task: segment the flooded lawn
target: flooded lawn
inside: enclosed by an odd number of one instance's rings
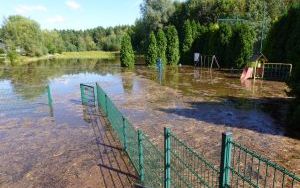
[[[108,184],[105,180],[112,175],[103,175],[101,169],[109,164],[113,170],[118,166],[129,173],[132,169],[122,154],[114,149],[99,149],[98,145],[101,135],[106,135],[105,140],[117,144],[109,128],[104,126],[95,134],[95,127],[91,124],[85,109],[81,106],[79,84],[98,82],[126,115],[136,128],[140,128],[146,133],[157,143],[161,145],[163,127],[168,127],[191,146],[213,161],[219,161],[221,133],[225,131],[233,132],[234,139],[299,174],[300,170],[300,146],[299,133],[289,129],[284,124],[284,117],[290,99],[285,92],[289,90],[286,84],[278,82],[251,80],[241,84],[238,74],[234,74],[229,71],[209,71],[187,67],[169,68],[161,74],[154,70],[141,66],[136,67],[134,71],[121,69],[118,62],[87,60],[63,60],[58,61],[44,61],[24,66],[6,67],[0,68],[0,161],[0,187],[102,187],[125,187],[131,184],[133,174],[125,181],[126,177],[111,178]],[[49,106],[47,93],[45,89],[48,84],[51,89],[53,104]],[[100,158],[104,152],[110,157]],[[119,160],[109,161],[112,157]],[[113,182],[121,182],[114,186]]]

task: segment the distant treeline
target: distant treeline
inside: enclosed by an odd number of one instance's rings
[[[11,52],[16,51],[23,55],[32,56],[39,56],[49,54],[60,53],[64,51],[87,51],[94,50],[115,51],[119,51],[122,35],[127,32],[130,27],[128,26],[120,26],[104,28],[103,27],[99,27],[82,31],[83,30],[51,30],[53,31],[46,30],[42,30],[36,21],[18,15],[8,17],[4,22],[0,32],[0,42],[5,44],[6,51]]]

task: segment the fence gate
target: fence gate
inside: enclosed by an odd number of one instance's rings
[[[95,107],[95,91],[94,86],[92,86],[84,84],[80,84],[81,98],[83,106],[84,105],[92,107]]]

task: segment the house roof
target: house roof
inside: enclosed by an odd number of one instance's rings
[[[268,61],[268,58],[262,53],[258,53],[260,54],[255,54],[249,59],[252,61],[256,61],[260,59],[266,59],[264,60]]]

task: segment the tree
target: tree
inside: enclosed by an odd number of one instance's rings
[[[13,46],[17,49],[24,51],[25,55],[32,56],[39,56],[44,54],[45,52],[43,47],[42,32],[38,23],[30,19],[20,16],[11,16],[4,20],[3,28],[2,26],[3,38],[5,43],[11,43],[7,46]]]
[[[149,30],[147,31],[153,31],[163,27],[168,21],[170,16],[172,15],[175,10],[175,7],[172,0],[144,0],[142,5],[141,6],[142,17],[145,23],[145,26],[147,26]]]
[[[248,61],[252,55],[253,53],[254,44],[255,40],[255,33],[253,29],[249,26],[245,24],[239,24],[233,28],[233,35],[232,42],[230,46],[232,53],[229,55],[232,55],[234,59],[234,64],[239,68],[243,67]]]
[[[120,59],[122,68],[123,67],[134,67],[135,58],[134,57],[134,52],[132,47],[131,40],[130,36],[127,33],[123,35],[121,44]]]
[[[166,52],[168,63],[172,65],[177,65],[179,61],[180,57],[179,50],[179,40],[177,31],[175,27],[176,26],[169,26],[168,25],[166,34],[167,42],[167,54]]]
[[[65,46],[61,36],[57,31],[49,31],[45,30],[44,32],[43,30],[43,44],[47,49],[48,53],[52,54],[57,53],[63,53],[61,52],[65,51]]]
[[[95,42],[94,42],[92,37],[88,35],[87,34],[84,38],[86,46],[86,50],[91,51],[91,50],[95,50],[96,49],[96,45]]]
[[[193,29],[190,20],[186,20],[184,24],[184,37],[182,47],[182,54],[184,59],[183,60],[187,62],[189,62],[190,61],[192,56],[191,52],[191,48],[193,43]]]
[[[157,33],[157,51],[158,49],[157,54],[158,58],[161,58],[163,63],[166,64],[167,62],[166,54],[167,44],[167,39],[166,39],[164,31],[161,29],[159,29]]]
[[[86,43],[84,37],[80,36],[78,39],[77,50],[80,51],[86,51],[87,49]]]
[[[149,43],[146,56],[146,64],[150,66],[154,66],[156,65],[157,57],[158,57],[157,54],[157,43],[156,38],[154,32],[151,32],[149,38]]]

